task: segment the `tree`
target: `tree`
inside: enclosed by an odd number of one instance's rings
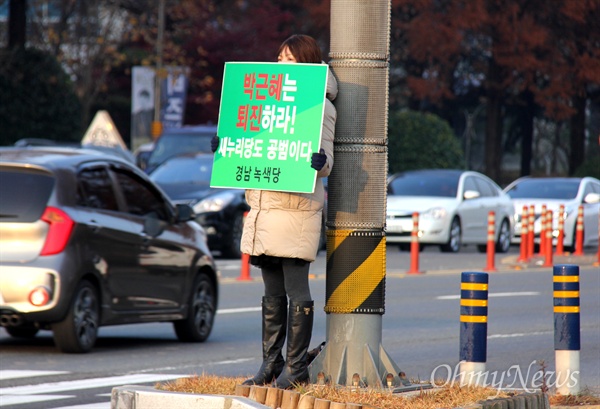
[[[195,122],[217,122],[224,63],[230,61],[276,61],[276,52],[283,39],[295,32],[309,33],[319,40],[325,51],[328,44],[329,29],[328,9],[324,9],[323,2],[313,0],[300,3],[296,1],[249,0],[242,2],[233,0],[213,1],[200,1],[184,0],[168,9],[170,28],[166,36],[165,61],[192,67],[187,116]]]
[[[9,0],[9,13],[8,36],[8,48],[11,49],[17,47],[24,47],[26,42],[26,28],[27,0]]]
[[[413,111],[403,111],[390,114],[388,144],[388,152],[389,172],[394,173],[406,170],[434,168],[459,169],[463,167],[464,161],[463,153],[460,145],[448,123],[433,114]]]
[[[546,115],[555,120],[571,119],[572,155],[583,155],[583,147],[579,141],[583,134],[581,126],[586,87],[600,82],[598,69],[600,46],[598,25],[600,2],[594,0],[546,2],[542,0],[467,0],[437,1],[393,0],[394,9],[400,16],[394,28],[394,35],[405,49],[396,62],[405,68],[407,86],[412,96],[434,105],[442,105],[478,89],[486,104],[485,173],[497,180],[500,176],[506,106],[523,103],[533,113],[532,101],[543,108]],[[521,126],[522,132],[533,132],[533,126]],[[528,142],[532,140],[529,135],[523,139]],[[526,146],[521,152],[529,153]]]
[[[81,137],[81,129],[79,120],[81,113],[81,107],[78,99],[74,92],[68,76],[53,56],[46,52],[29,48],[18,47],[14,49],[0,51],[0,64],[3,68],[0,72],[0,138],[0,145],[11,145],[20,138],[37,138],[61,141],[79,141]]]
[[[83,105],[81,124],[85,128],[96,109],[115,108],[111,114],[126,141],[129,135],[129,113],[124,111],[131,96],[131,67],[140,65],[156,67],[157,19],[157,0],[88,0],[28,0],[32,17],[27,23],[28,45],[52,53],[65,68]],[[223,68],[225,61],[274,61],[278,46],[285,37],[294,32],[310,33],[318,40],[327,56],[329,39],[329,1],[307,0],[300,2],[293,0],[180,0],[167,2],[163,60],[164,65],[184,65],[192,68],[185,123],[217,122]]]

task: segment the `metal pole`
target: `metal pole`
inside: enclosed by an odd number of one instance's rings
[[[336,134],[334,144],[335,162],[328,183],[326,304],[327,322],[327,344],[309,368],[312,383],[324,376],[331,384],[416,389],[423,386],[412,386],[381,345],[382,319],[384,312],[386,248],[385,237],[389,61],[391,0],[331,0],[331,29],[330,66],[338,81],[339,93],[334,103],[337,110]]]
[[[163,54],[164,32],[165,8],[165,0],[159,0],[158,9],[158,28],[156,49],[157,55],[157,59],[155,75],[154,109],[154,119],[151,130],[153,140],[156,140],[162,133],[162,124],[160,120],[161,100],[161,81],[163,77]]]

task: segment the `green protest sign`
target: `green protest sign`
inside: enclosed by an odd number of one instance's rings
[[[247,63],[227,62],[225,67],[217,132],[220,138],[219,149],[215,152],[211,183],[212,187],[272,190],[310,193],[314,191],[316,171],[310,167],[312,152],[318,152],[320,144],[328,68],[326,64]]]

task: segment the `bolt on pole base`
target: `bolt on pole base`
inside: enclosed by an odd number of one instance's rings
[[[381,337],[381,316],[366,314],[329,314],[327,318],[328,333],[335,334],[309,366],[310,383],[319,384],[342,385],[347,387],[362,388],[388,389],[394,392],[406,392],[416,390],[433,388],[431,384],[412,384],[406,375],[393,360],[386,351],[380,341]]]

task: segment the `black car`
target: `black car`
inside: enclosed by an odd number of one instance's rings
[[[210,141],[217,133],[217,125],[190,125],[177,128],[168,128],[163,133],[152,145],[146,153],[141,152],[142,156],[138,158],[138,165],[149,175],[160,165],[171,158],[184,153],[197,152],[202,152],[211,153]]]
[[[94,347],[99,326],[151,322],[172,322],[179,340],[201,342],[207,339],[212,330],[218,302],[218,281],[216,267],[208,247],[205,232],[193,219],[193,210],[187,205],[174,205],[162,191],[136,166],[119,158],[93,150],[47,147],[0,148],[0,296],[0,323],[11,336],[28,338],[36,335],[39,330],[52,330],[56,346],[63,352],[88,352]]]
[[[244,190],[236,189],[210,188],[210,184],[213,162],[213,154],[198,152],[183,154],[169,159],[153,171],[150,175],[151,180],[161,187],[174,203],[186,204],[192,207],[196,215],[196,220],[206,231],[208,238],[209,248],[214,251],[218,251],[222,257],[235,258],[241,258],[240,243],[243,229],[244,213],[250,209],[246,202]]]

